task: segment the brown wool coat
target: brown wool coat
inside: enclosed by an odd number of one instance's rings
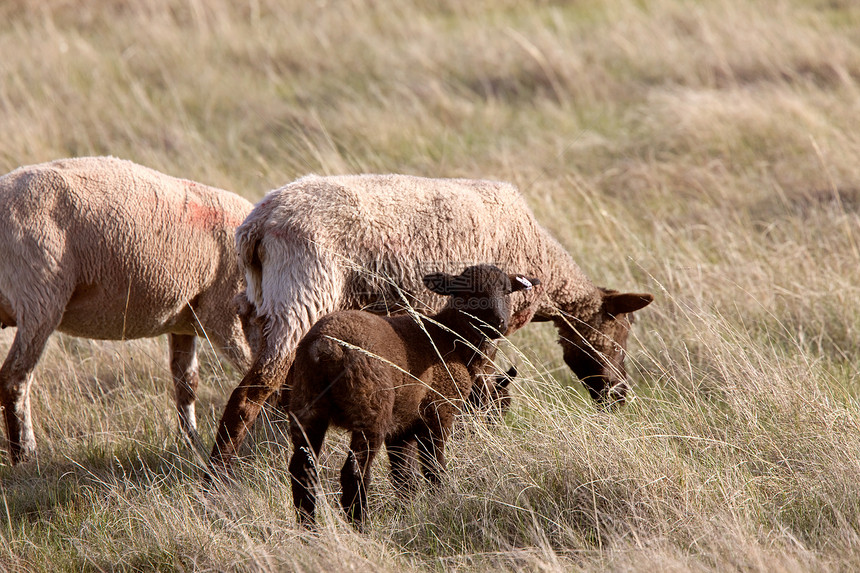
[[[331,425],[352,431],[351,456],[342,472],[343,502],[349,517],[359,523],[362,519],[372,460],[384,442],[389,453],[392,481],[399,490],[410,490],[409,459],[417,450],[427,479],[436,484],[445,465],[444,444],[451,431],[455,415],[472,391],[473,378],[469,366],[485,337],[496,337],[508,327],[511,315],[509,301],[513,291],[532,287],[536,280],[510,277],[495,266],[482,265],[470,267],[447,284],[457,288],[437,287],[439,292],[446,292],[449,302],[440,312],[426,319],[416,314],[384,317],[360,311],[343,311],[329,314],[316,323],[300,343],[287,382],[291,388],[290,403],[291,434],[294,448],[289,470],[294,479],[294,500],[301,519],[312,523],[315,503],[313,457],[318,456],[326,430]],[[493,326],[490,334],[472,326],[481,323]]]

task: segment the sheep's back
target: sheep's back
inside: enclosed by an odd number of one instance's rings
[[[19,169],[0,179],[1,252],[10,260],[27,261],[26,271],[15,270],[13,265],[2,264],[0,289],[12,299],[21,288],[15,282],[34,277],[58,288],[71,289],[71,296],[59,329],[72,334],[94,338],[133,338],[173,331],[184,324],[189,333],[194,333],[192,312],[187,306],[227,273],[236,279],[233,231],[252,207],[248,202],[228,192],[172,177],[125,160],[93,157],[64,160]]]
[[[307,176],[271,193],[256,207],[268,210],[268,220],[264,246],[285,242],[297,245],[296,253],[310,243],[315,256],[328,258],[328,268],[343,268],[345,293],[350,300],[342,301],[343,307],[368,308],[375,311],[394,310],[406,299],[423,310],[440,308],[444,301],[426,290],[421,281],[426,273],[441,271],[455,273],[472,264],[493,263],[512,272],[534,272],[542,266],[546,236],[517,190],[509,184],[491,181],[456,179],[433,179],[401,175],[355,175],[327,177]]]

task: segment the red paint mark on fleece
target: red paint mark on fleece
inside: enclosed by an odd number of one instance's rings
[[[234,216],[229,212],[216,207],[208,206],[195,201],[189,197],[184,205],[183,217],[183,221],[193,226],[208,229],[212,229],[221,228],[228,225],[233,227],[237,227],[244,221]],[[183,180],[187,187],[193,189],[200,186],[197,183],[189,180]]]
[[[223,213],[211,208],[195,203],[186,203],[184,214],[187,220],[192,226],[196,226],[208,229],[213,229],[218,227],[223,218]]]

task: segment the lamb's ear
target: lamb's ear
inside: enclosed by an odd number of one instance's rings
[[[451,289],[452,280],[454,277],[444,273],[438,272],[428,274],[423,277],[423,283],[428,289],[437,294],[445,296],[452,294]]]
[[[611,315],[616,315],[633,312],[645,307],[653,301],[653,295],[646,293],[626,293],[610,292],[605,295],[603,303],[603,307],[606,312]]]
[[[522,275],[515,274],[509,276],[512,287],[511,292],[516,292],[522,290],[528,290],[540,284],[540,280],[536,278],[527,278]]]

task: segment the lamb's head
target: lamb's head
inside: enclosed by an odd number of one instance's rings
[[[653,295],[645,293],[622,293],[613,290],[599,289],[601,299],[592,315],[580,318],[566,316],[556,320],[564,353],[564,361],[580,379],[596,402],[602,405],[610,405],[624,402],[629,389],[624,362],[629,331],[634,319],[633,313],[653,302]]]
[[[467,267],[460,275],[451,275],[444,273],[432,273],[423,277],[424,285],[433,292],[450,298],[445,308],[460,311],[457,315],[462,322],[457,325],[456,330],[462,334],[478,332],[489,338],[497,338],[507,331],[511,316],[510,304],[508,294],[522,290],[527,290],[540,283],[538,279],[516,274],[507,274],[496,266],[484,264]]]

